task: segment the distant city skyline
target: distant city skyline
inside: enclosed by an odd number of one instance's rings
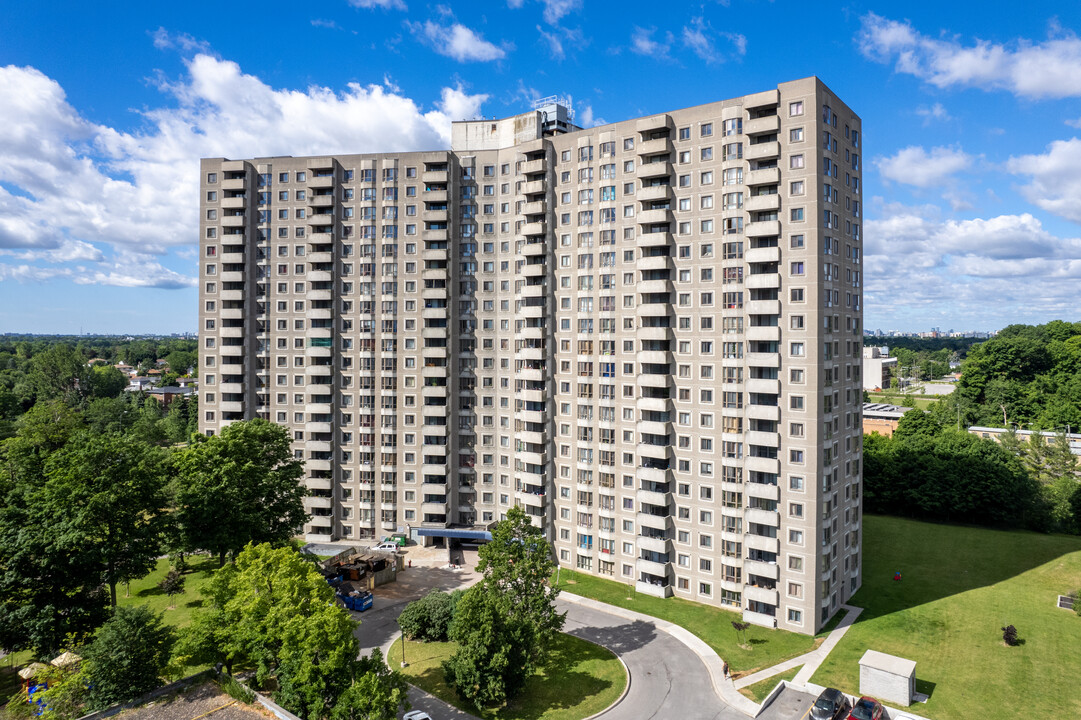
[[[1072,5],[1041,6],[1042,14],[1022,5],[962,3],[899,9],[893,2],[840,6],[762,4],[736,0],[652,16],[634,1],[618,14],[575,0],[431,6],[388,0],[343,0],[318,6],[290,4],[128,7],[71,3],[5,3],[0,60],[0,124],[0,332],[178,333],[196,327],[197,174],[199,157],[383,152],[413,148],[447,149],[452,119],[513,116],[543,94],[569,95],[581,126],[698,104],[815,74],[862,111],[865,129],[865,326],[914,331],[932,326],[990,327],[1076,318],[1076,287],[1081,275],[1081,185],[1076,170],[1081,161],[1081,40]]]

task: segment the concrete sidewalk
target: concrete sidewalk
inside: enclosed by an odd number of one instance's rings
[[[792,681],[795,685],[806,685],[810,678],[851,626],[863,609],[842,604],[842,609],[846,611],[845,616],[819,647],[812,651],[758,671],[750,675],[742,677],[733,683],[736,689],[744,688],[758,682],[801,665],[803,666]]]

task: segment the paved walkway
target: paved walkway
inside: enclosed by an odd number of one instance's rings
[[[796,684],[806,685],[814,673],[862,612],[862,608],[845,605],[841,607],[846,611],[846,615],[819,647],[812,651],[740,678],[733,683],[736,689],[744,688],[765,679],[799,666],[803,666],[792,681]]]

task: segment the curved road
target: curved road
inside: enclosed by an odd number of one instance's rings
[[[682,643],[650,622],[639,620],[633,621],[564,600],[557,600],[559,608],[567,612],[565,632],[604,646],[619,656],[628,667],[630,688],[623,699],[610,709],[597,717],[606,720],[657,720],[661,719],[700,720],[746,720],[747,716],[725,705],[714,692],[709,674],[699,657]]]

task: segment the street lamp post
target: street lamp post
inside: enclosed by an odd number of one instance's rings
[[[405,655],[405,640],[404,631],[401,630],[400,623],[400,615],[398,620],[396,620],[397,625],[398,624],[401,636],[402,659],[400,664],[402,668],[406,668],[408,665]]]

